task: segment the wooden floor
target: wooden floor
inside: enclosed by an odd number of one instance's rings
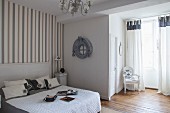
[[[122,113],[170,113],[170,96],[164,96],[160,94],[157,94],[157,90],[147,89],[145,90],[147,91],[138,93],[139,92],[128,91],[127,94],[124,94],[122,90],[120,93],[113,96],[110,102],[102,100],[102,102],[101,100],[102,106],[107,107],[113,109]]]

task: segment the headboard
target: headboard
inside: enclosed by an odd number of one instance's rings
[[[4,84],[3,81],[8,80],[8,81],[13,80],[27,79],[32,79],[47,75],[49,75],[50,71],[50,63],[31,63],[27,64],[4,64],[0,65],[0,86],[1,88]]]

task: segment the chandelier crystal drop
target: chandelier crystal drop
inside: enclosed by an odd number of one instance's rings
[[[91,0],[60,0],[60,7],[63,13],[71,13],[73,15],[80,11],[82,15],[84,15],[85,16],[88,12],[91,7]]]

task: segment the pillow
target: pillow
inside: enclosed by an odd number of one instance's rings
[[[31,87],[29,90],[29,91],[33,90],[37,90],[40,89],[37,81],[35,80],[26,79],[28,83]]]
[[[15,97],[25,96],[29,93],[28,92],[25,86],[25,85],[17,85],[13,86],[2,88],[3,91],[6,99],[14,98]]]
[[[35,80],[39,83],[38,84],[37,87],[42,89],[42,88],[46,87],[44,80],[45,79],[49,79],[49,75],[42,77]]]
[[[5,88],[6,87],[8,87],[18,85],[22,85],[26,83],[28,84],[26,80],[19,80],[15,81],[4,81]]]
[[[58,82],[57,78],[53,78],[51,79],[44,79],[46,87],[46,89],[50,89],[56,87],[60,85]]]
[[[26,80],[31,87],[30,87],[29,91],[33,90],[37,90],[41,88],[36,87],[38,86],[38,82],[35,80],[26,79]]]

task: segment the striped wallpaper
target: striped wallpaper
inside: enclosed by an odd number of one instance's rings
[[[10,2],[6,0],[2,0],[2,12],[2,28],[0,40],[1,41],[0,52],[0,63],[2,64],[17,63],[27,63],[48,62],[53,62],[54,68],[58,68],[59,69],[64,66],[62,61],[58,62],[58,65],[55,65],[54,60],[58,55],[61,58],[63,58],[63,31],[64,25],[60,23],[57,22],[56,16],[52,15],[26,7]]]

